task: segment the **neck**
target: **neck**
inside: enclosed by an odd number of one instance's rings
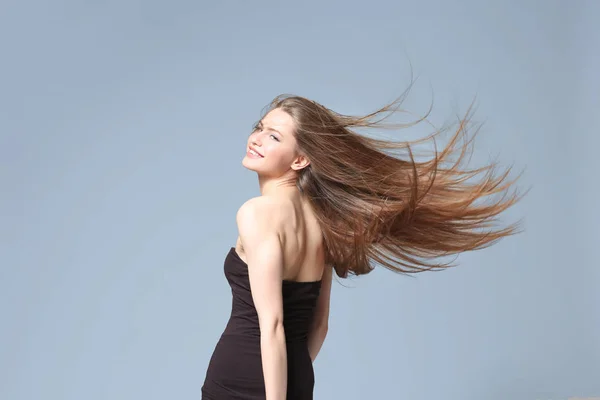
[[[259,184],[261,195],[266,196],[282,196],[291,197],[300,193],[297,187],[295,182],[295,178],[284,177],[280,178],[270,178],[259,176]]]

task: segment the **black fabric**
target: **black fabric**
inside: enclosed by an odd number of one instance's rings
[[[232,247],[225,259],[224,272],[232,291],[232,312],[226,327],[215,348],[208,367],[202,391],[202,400],[265,400],[265,390],[261,359],[260,332],[257,313],[253,301],[250,288],[247,265]],[[307,282],[283,281],[282,289],[288,370],[287,400],[313,400],[314,377],[313,368],[307,345],[308,332],[321,286],[321,281]]]

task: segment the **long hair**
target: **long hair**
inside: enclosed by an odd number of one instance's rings
[[[486,247],[504,237],[519,232],[520,221],[504,227],[495,227],[498,215],[520,199],[516,191],[509,191],[517,179],[508,181],[509,168],[497,176],[495,163],[476,169],[468,169],[461,167],[475,136],[468,137],[472,105],[459,123],[448,144],[428,161],[416,162],[411,148],[418,143],[433,139],[444,130],[438,130],[423,139],[412,141],[394,141],[378,139],[359,134],[353,128],[394,128],[411,126],[427,119],[421,118],[410,124],[393,124],[384,122],[392,113],[402,111],[400,107],[406,92],[379,110],[364,116],[353,116],[340,114],[316,102],[300,96],[278,95],[268,106],[264,113],[277,108],[288,113],[295,121],[298,150],[309,158],[310,164],[298,173],[296,185],[312,204],[323,232],[326,251],[326,262],[332,265],[339,277],[369,273],[374,267],[373,261],[395,272],[410,273],[441,269],[456,266],[450,262],[441,262],[439,258]],[[477,200],[486,199],[495,194],[502,195],[490,204],[479,204]],[[394,153],[397,149],[406,151],[407,158]],[[482,173],[481,179],[470,182]]]

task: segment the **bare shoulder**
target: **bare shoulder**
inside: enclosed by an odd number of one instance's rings
[[[239,236],[248,267],[251,285],[256,290],[265,290],[263,283],[256,283],[256,276],[262,277],[259,281],[269,281],[275,286],[279,285],[283,275],[283,232],[285,212],[281,212],[282,202],[278,199],[265,196],[251,198],[240,207],[236,215]]]
[[[293,211],[293,206],[291,202],[286,199],[268,196],[258,196],[248,200],[237,210],[236,219],[238,225],[246,225],[250,224],[258,228],[258,227],[274,229],[277,230],[282,227],[285,220],[288,219]]]
[[[260,242],[254,241],[264,241],[271,238],[280,244],[285,243],[284,234],[286,221],[289,219],[293,212],[293,207],[290,202],[285,199],[267,196],[259,196],[247,200],[238,210],[236,216],[236,221],[240,238],[245,252],[249,248],[257,246]]]

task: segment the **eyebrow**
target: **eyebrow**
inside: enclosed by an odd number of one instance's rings
[[[277,133],[282,136],[284,136],[281,132],[271,127],[265,127],[262,121],[259,121],[258,125],[264,129],[276,132]]]

